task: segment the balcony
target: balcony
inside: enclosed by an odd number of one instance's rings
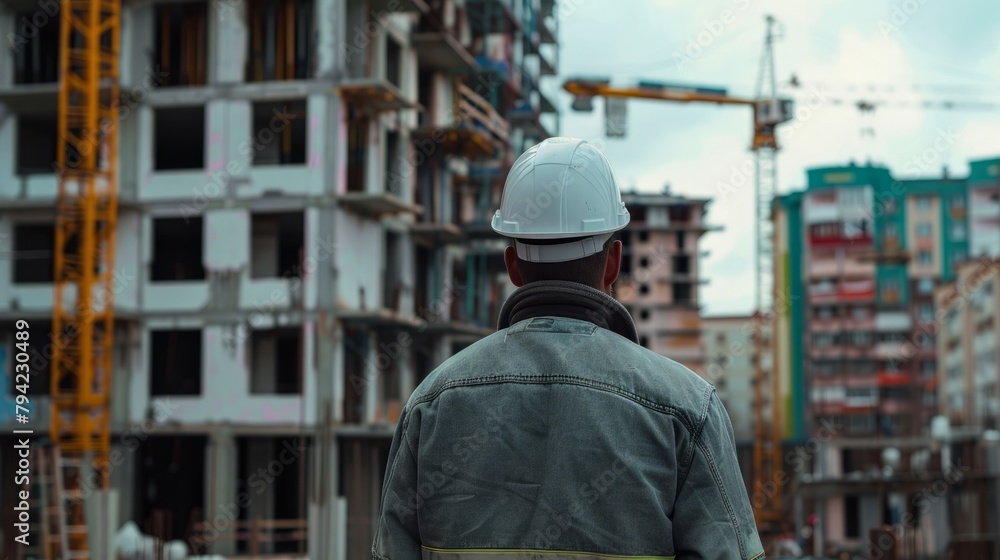
[[[437,126],[425,126],[413,131],[416,138],[429,138],[438,143],[448,152],[471,159],[495,157],[502,153],[509,140],[509,125],[486,100],[464,84],[457,83],[454,90],[454,103],[450,121]]]
[[[877,374],[878,387],[892,387],[909,386],[913,383],[913,378],[909,373],[903,372],[880,371]]]
[[[875,330],[879,332],[902,332],[909,331],[912,327],[912,322],[909,313],[905,311],[881,311],[875,317]]]
[[[400,89],[389,80],[378,78],[363,78],[348,81],[337,88],[342,99],[353,105],[372,108],[376,111],[410,109],[419,109],[420,105],[414,101],[405,97]]]
[[[447,244],[453,244],[463,240],[463,235],[462,230],[457,225],[449,223],[433,222],[417,222],[410,225],[410,230],[411,236],[416,243],[431,248]]]
[[[424,210],[419,205],[411,204],[390,193],[347,192],[337,196],[337,201],[340,206],[359,215],[374,219],[378,219],[385,215],[408,213],[413,214],[420,214]]]
[[[411,45],[416,50],[421,68],[448,72],[453,71],[465,74],[472,74],[480,70],[479,64],[468,51],[450,32],[419,32],[411,35]]]

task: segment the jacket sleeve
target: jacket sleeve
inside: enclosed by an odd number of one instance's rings
[[[420,560],[421,550],[417,519],[417,510],[422,504],[417,491],[417,472],[416,457],[411,448],[406,434],[409,418],[408,411],[404,409],[397,424],[390,449],[383,486],[380,511],[372,551],[373,560]]]
[[[681,560],[762,560],[764,554],[736,455],[733,429],[727,413],[713,389],[710,395],[706,415],[700,431],[693,436],[693,449],[687,475],[679,489],[674,507],[673,531],[676,559]]]

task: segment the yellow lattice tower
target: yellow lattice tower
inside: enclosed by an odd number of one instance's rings
[[[62,3],[61,24],[59,114],[57,163],[59,178],[57,209],[53,319],[52,397],[51,436],[67,465],[84,466],[84,461],[93,461],[95,476],[81,481],[79,468],[65,479],[67,551],[61,551],[64,557],[89,558],[88,543],[81,496],[84,486],[96,483],[107,488],[106,470],[110,444],[109,397],[112,366],[113,305],[112,290],[117,204],[115,171],[117,163],[118,56],[120,35],[119,0],[66,0]]]

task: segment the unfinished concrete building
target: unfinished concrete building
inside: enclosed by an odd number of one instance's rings
[[[623,244],[622,271],[615,288],[615,295],[629,310],[635,321],[641,345],[679,362],[704,376],[705,352],[701,337],[701,326],[698,287],[706,281],[699,273],[698,265],[702,254],[698,248],[699,239],[705,232],[722,229],[706,224],[705,217],[710,200],[684,197],[668,194],[624,192],[622,196],[631,216],[629,226],[619,234]]]
[[[93,523],[91,542],[100,542],[129,519],[160,538],[185,540],[192,552],[229,556],[274,553],[321,558],[368,558],[391,435],[407,395],[439,362],[495,328],[499,306],[508,290],[498,241],[487,226],[491,210],[497,207],[505,171],[519,152],[557,131],[551,77],[557,60],[555,0],[219,0],[125,2],[122,7],[119,203],[115,303],[117,322],[112,432],[111,500],[91,507],[107,524]],[[29,319],[33,338],[33,425],[39,445],[48,426],[47,344],[51,318],[57,80],[58,18],[51,13],[48,25],[0,58],[0,252],[14,257],[0,259],[0,323],[8,330],[14,319]],[[0,376],[4,401],[11,399],[13,332],[0,329]],[[0,30],[17,34],[21,19],[39,10],[34,3],[3,2]],[[12,459],[3,454],[0,502],[13,495]],[[4,406],[0,419],[5,434],[16,424]],[[5,533],[6,554],[31,554],[12,544]]]

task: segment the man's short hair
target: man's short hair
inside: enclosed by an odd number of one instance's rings
[[[559,280],[576,282],[603,290],[603,279],[605,266],[612,243],[617,237],[616,233],[608,239],[601,250],[584,258],[568,261],[552,263],[539,263],[526,261],[518,257],[518,268],[521,279],[525,284],[536,281],[547,280]],[[520,242],[535,245],[550,245],[566,243],[583,237],[571,239],[538,239],[522,240]]]

